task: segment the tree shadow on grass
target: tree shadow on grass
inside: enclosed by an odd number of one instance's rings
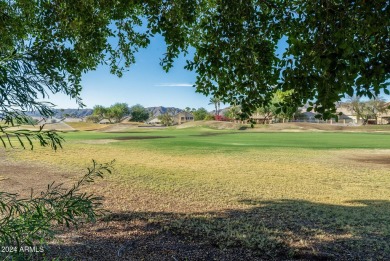
[[[351,205],[331,205],[299,200],[260,201],[248,199],[241,202],[248,208],[222,211],[185,214],[162,212],[132,212],[112,213],[105,218],[107,223],[102,222],[94,226],[90,226],[75,232],[75,236],[67,244],[59,243],[49,247],[64,256],[72,256],[78,259],[87,259],[85,254],[94,260],[112,260],[113,255],[118,260],[233,260],[390,260],[390,202],[370,200],[347,202]],[[77,252],[85,257],[77,256]]]

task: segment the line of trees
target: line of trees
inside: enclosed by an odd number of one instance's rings
[[[117,123],[123,121],[126,117],[130,117],[130,121],[141,122],[146,121],[150,116],[148,110],[141,105],[137,104],[131,107],[130,107],[125,103],[116,103],[108,107],[105,107],[101,105],[94,106],[92,115],[88,116],[86,120],[89,122],[93,122],[96,123],[101,121],[105,119],[110,123]]]
[[[116,103],[108,107],[97,105],[93,108],[93,114],[87,117],[87,121],[96,123],[105,119],[110,123],[117,123],[122,121],[129,116],[129,121],[138,122],[145,122],[152,116],[148,110],[139,104],[130,107],[125,103]],[[293,119],[301,114],[297,106],[285,106],[282,104],[288,104],[294,92],[290,90],[285,92],[277,91],[273,96],[270,103],[262,107],[258,107],[252,115],[254,117],[260,117],[265,120],[276,119],[284,119],[289,120]],[[358,120],[361,119],[363,124],[367,124],[369,120],[375,120],[377,123],[378,115],[388,112],[389,108],[385,100],[380,97],[364,101],[359,97],[354,96],[349,98],[342,106],[356,116]],[[183,111],[193,114],[195,121],[206,120],[221,120],[226,121],[240,119],[242,115],[241,106],[237,105],[232,105],[220,115],[220,99],[214,98],[210,100],[215,106],[214,116],[202,107],[198,109],[187,107]],[[168,126],[173,124],[173,117],[172,113],[168,112],[157,117],[164,125]]]
[[[91,122],[97,123],[103,120],[106,120],[110,123],[117,123],[123,121],[127,117],[129,117],[129,121],[136,122],[144,122],[153,116],[146,108],[139,104],[130,107],[125,103],[116,103],[108,107],[105,107],[101,105],[97,105],[93,107],[93,111],[92,115],[87,116],[86,121]],[[213,120],[214,116],[209,113],[205,108],[201,107],[197,109],[188,107],[186,107],[183,111],[193,114],[195,121],[204,120]],[[164,125],[171,125],[173,122],[172,113],[168,112],[157,117]]]

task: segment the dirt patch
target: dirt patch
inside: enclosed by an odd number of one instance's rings
[[[344,150],[337,152],[338,157],[341,161],[350,162],[352,161],[354,165],[359,166],[370,166],[370,168],[378,167],[379,168],[388,167],[390,164],[390,149],[378,149],[374,150],[360,150],[352,151]]]
[[[116,137],[112,139],[117,140],[139,140],[150,139],[154,139],[171,138],[175,138],[175,136],[128,136],[124,137]]]
[[[48,184],[52,183],[54,181],[58,183],[72,184],[76,174],[74,173],[64,171],[48,166],[41,164],[29,162],[18,162],[10,160],[3,152],[0,152],[1,157],[0,160],[0,191],[5,191],[11,193],[17,193],[24,197],[28,197],[31,193],[32,188],[35,194],[45,190]]]
[[[389,165],[390,167],[390,155],[360,155],[349,159],[356,161],[360,163],[367,163],[376,164]]]

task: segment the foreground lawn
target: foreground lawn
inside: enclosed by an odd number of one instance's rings
[[[142,220],[157,227],[155,233],[171,233],[187,240],[201,242],[224,249],[241,248],[249,256],[265,258],[383,259],[390,258],[390,250],[388,243],[390,236],[390,174],[390,135],[381,133],[318,133],[314,132],[296,133],[260,133],[196,128],[179,130],[137,130],[121,133],[81,132],[63,134],[66,139],[63,150],[55,152],[37,147],[34,151],[12,151],[10,156],[15,160],[27,163],[43,164],[74,173],[78,172],[87,167],[92,158],[101,163],[116,159],[114,174],[89,189],[97,194],[105,196],[105,206],[113,213],[106,219],[129,224],[135,220]]]

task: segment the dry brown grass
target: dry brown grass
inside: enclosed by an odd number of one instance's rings
[[[217,153],[213,155],[205,154],[172,154],[133,147],[113,146],[96,142],[97,144],[83,144],[67,143],[64,149],[55,153],[39,148],[33,151],[12,151],[13,157],[19,160],[39,162],[49,165],[58,166],[75,171],[87,166],[92,158],[100,162],[106,162],[116,158],[117,163],[115,173],[107,179],[112,183],[113,194],[110,193],[110,198],[121,197],[125,195],[115,195],[118,185],[121,189],[146,189],[150,192],[161,193],[166,197],[173,194],[174,204],[165,201],[155,203],[162,205],[160,210],[177,211],[181,209],[186,213],[195,204],[203,206],[205,210],[220,210],[226,208],[243,206],[238,201],[245,198],[253,198],[265,200],[292,199],[308,200],[313,202],[348,205],[350,200],[387,200],[390,195],[387,184],[389,178],[387,161],[390,150],[333,150],[279,149],[251,150],[245,153],[229,154]],[[184,195],[186,196],[177,198],[175,195]],[[383,160],[369,160],[374,158]],[[371,187],[377,188],[372,191]]]
[[[106,125],[102,124],[87,122],[67,122],[68,125],[72,127],[76,130],[84,131],[88,131],[97,130],[107,127]]]

